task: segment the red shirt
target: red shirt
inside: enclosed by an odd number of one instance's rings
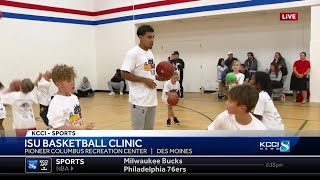
[[[300,74],[304,74],[307,70],[311,68],[310,63],[308,60],[303,60],[305,61],[299,60],[295,61],[293,68],[294,67],[295,67],[297,72]],[[304,75],[304,78],[307,78],[307,75]],[[294,71],[293,74],[294,75],[295,75]]]

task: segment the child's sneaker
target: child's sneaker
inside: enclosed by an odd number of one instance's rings
[[[179,120],[175,117],[174,119],[174,123],[178,125],[180,125],[180,124]]]
[[[170,127],[171,125],[171,120],[169,118],[167,121],[167,127]]]

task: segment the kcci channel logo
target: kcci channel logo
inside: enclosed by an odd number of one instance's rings
[[[278,141],[280,142],[274,141],[270,141],[260,142],[260,150],[263,151],[275,151],[286,152],[290,152],[290,141],[288,140],[284,140],[282,141]]]

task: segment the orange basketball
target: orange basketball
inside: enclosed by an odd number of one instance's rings
[[[157,75],[161,77],[162,78],[166,79],[170,79],[174,71],[173,65],[166,61],[163,61],[159,63],[156,68]]]
[[[13,91],[20,91],[21,85],[21,80],[15,80],[11,82],[10,86],[10,90]]]
[[[179,101],[179,97],[177,93],[171,92],[173,93],[168,93],[168,97],[167,101],[169,105],[174,106],[176,106],[177,105]]]

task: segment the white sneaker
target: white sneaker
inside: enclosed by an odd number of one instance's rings
[[[115,92],[111,92],[110,94],[109,92],[109,96],[111,96],[115,95]]]
[[[123,95],[123,92],[120,92],[120,95]]]
[[[307,103],[307,99],[305,99],[300,103],[305,104]]]

